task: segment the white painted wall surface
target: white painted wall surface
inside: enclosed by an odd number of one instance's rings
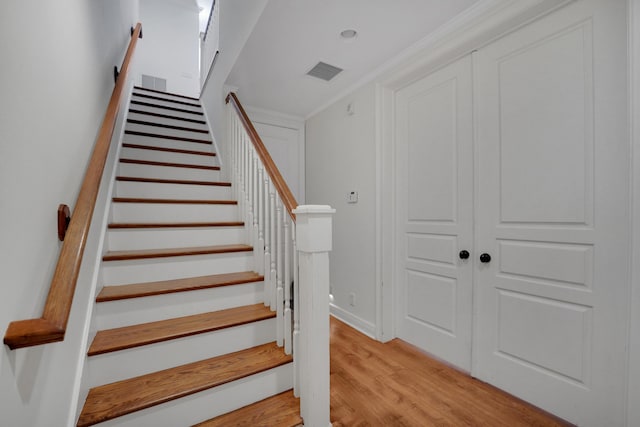
[[[311,204],[327,204],[336,209],[333,229],[334,247],[330,255],[331,285],[334,298],[332,312],[336,315],[369,335],[375,335],[375,234],[375,85],[368,84],[307,120],[306,127],[306,203]],[[358,191],[358,203],[347,203],[347,194],[351,191]],[[350,305],[349,293],[355,293],[355,305]],[[355,114],[348,114],[347,107],[351,103]]]
[[[225,94],[224,87],[227,78],[238,56],[266,5],[267,0],[238,1],[230,0],[218,0],[220,9],[220,25],[219,42],[220,52],[210,76],[201,94],[200,98],[211,125],[215,140],[219,142],[219,147],[225,147],[226,125]]]
[[[143,23],[143,38],[144,42],[141,46],[139,54],[139,73],[137,77],[137,85],[141,84],[141,74],[167,79],[167,91],[193,97],[198,97],[200,92],[199,50],[200,46],[199,29],[199,12],[195,2],[176,2],[172,0],[140,0],[140,18]]]
[[[0,5],[0,51],[4,57],[0,72],[0,212],[2,284],[0,288],[0,330],[3,336],[9,321],[40,317],[59,251],[56,229],[56,212],[59,202],[73,205],[113,87],[113,65],[120,67],[130,37],[129,28],[138,21],[138,2],[127,0],[102,0],[98,1],[66,0],[54,3],[27,3],[17,0],[9,0]],[[76,424],[69,417],[76,372],[81,356],[82,331],[87,305],[73,304],[65,342],[13,351],[4,345],[0,354],[0,407],[3,426],[62,426]],[[77,295],[86,295],[92,272],[82,272]],[[96,245],[89,244],[84,260],[95,258]],[[29,17],[29,26],[25,28],[25,17]]]
[[[631,141],[633,179],[631,185],[632,216],[631,221],[632,232],[631,273],[631,298],[629,370],[629,384],[627,404],[627,426],[640,426],[640,407],[638,403],[640,399],[640,264],[638,260],[640,256],[640,120],[639,116],[640,110],[640,0],[629,0],[629,41],[630,45],[629,54],[630,112],[631,124],[630,129]]]

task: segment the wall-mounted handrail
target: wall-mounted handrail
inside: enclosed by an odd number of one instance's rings
[[[43,312],[42,317],[11,322],[4,337],[4,343],[13,349],[61,341],[64,339],[85,246],[104,168],[109,150],[122,95],[126,82],[131,60],[142,28],[139,22],[135,28],[124,59],[121,70],[107,108],[92,155],[83,180],[51,283]]]
[[[230,92],[226,99],[226,103],[231,103],[237,113],[242,124],[246,131],[272,182],[280,196],[284,205],[293,221],[295,222],[295,215],[293,211],[298,205],[298,204],[293,194],[283,178],[256,130],[241,104],[234,92]]]

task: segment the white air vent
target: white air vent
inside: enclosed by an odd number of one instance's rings
[[[307,74],[307,75],[321,79],[326,81],[330,81],[332,79],[338,74],[344,70],[340,68],[323,62],[318,62]]]
[[[166,79],[161,78],[142,74],[142,87],[144,88],[161,91],[166,92]]]

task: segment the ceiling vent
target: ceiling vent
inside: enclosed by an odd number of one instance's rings
[[[330,81],[332,79],[338,74],[344,70],[340,68],[323,62],[318,62],[307,74],[307,75],[321,79],[326,81]]]

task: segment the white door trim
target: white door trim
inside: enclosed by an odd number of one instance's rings
[[[637,404],[640,400],[640,265],[637,261],[640,257],[640,119],[638,115],[640,111],[640,0],[628,0],[629,32],[629,112],[631,156],[631,192],[630,196],[631,206],[631,228],[632,236],[631,260],[630,313],[629,359],[628,374],[627,418],[626,425],[630,427],[640,425],[640,408]]]
[[[395,275],[395,238],[396,234],[394,212],[395,199],[393,190],[395,183],[395,177],[394,104],[395,94],[399,89],[460,58],[527,23],[566,5],[576,0],[539,0],[528,2],[522,2],[510,0],[485,0],[455,21],[447,29],[433,37],[424,40],[419,48],[413,49],[411,57],[397,61],[391,69],[378,79],[376,86],[376,213],[376,339],[385,342],[396,337],[394,318],[395,296],[393,279]]]
[[[252,122],[291,129],[298,132],[298,153],[299,197],[298,204],[303,205],[305,202],[305,128],[305,120],[301,117],[281,113],[259,108],[247,106],[245,109]]]

